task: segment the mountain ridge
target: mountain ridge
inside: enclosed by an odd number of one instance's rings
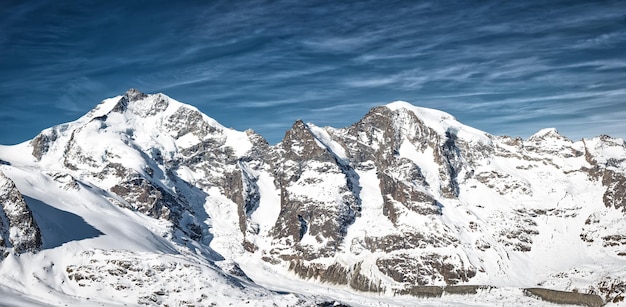
[[[69,240],[56,249],[41,251],[45,254],[70,247],[79,253],[120,249],[113,242],[134,232],[156,237],[147,245],[131,239],[125,249],[135,254],[152,250],[185,255],[241,282],[259,284],[272,288],[272,282],[298,294],[292,298],[305,304],[325,296],[284,285],[299,278],[307,285],[376,293],[388,297],[408,295],[424,296],[427,288],[472,285],[524,288],[540,285],[558,290],[585,292],[600,296],[606,302],[618,301],[626,287],[626,274],[617,268],[624,263],[623,211],[626,207],[626,145],[623,140],[603,136],[574,142],[559,135],[556,129],[543,129],[527,139],[491,135],[458,122],[453,116],[441,111],[416,107],[404,101],[372,108],[359,122],[344,128],[320,127],[297,120],[279,144],[271,145],[253,130],[238,131],[225,127],[196,109],[161,94],[145,94],[133,89],[123,95],[107,99],[76,121],[48,128],[30,141],[18,145],[0,147],[1,169],[30,200],[34,199],[82,217],[103,235],[81,240]],[[125,220],[133,231],[120,233],[92,213],[90,202]],[[105,288],[123,292],[137,303],[146,299],[104,286],[98,279],[82,285],[69,272],[58,269],[56,277],[80,287]],[[181,304],[174,295],[155,295],[157,303]],[[70,194],[79,195],[85,204],[68,206]],[[528,302],[526,295],[518,293],[511,299]],[[76,270],[80,265],[68,263],[65,269]],[[272,279],[262,272],[272,272]]]

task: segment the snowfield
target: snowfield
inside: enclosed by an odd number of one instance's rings
[[[242,132],[226,128],[196,109],[161,94],[147,95],[134,90],[106,100],[78,120],[46,129],[32,141],[0,149],[0,306],[328,306],[343,304],[353,306],[551,306],[555,302],[615,306],[622,305],[626,288],[626,143],[606,136],[573,142],[552,129],[543,129],[526,140],[489,134],[464,125],[445,112],[417,107],[401,101],[375,108],[354,126],[340,129],[296,122],[280,144],[272,146],[252,131]],[[561,290],[547,294],[534,288]]]

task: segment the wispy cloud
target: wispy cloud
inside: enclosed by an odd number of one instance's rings
[[[616,32],[604,33],[594,37],[580,40],[577,42],[576,47],[581,48],[593,48],[607,46],[613,44],[615,44],[626,41],[626,32],[622,31],[614,31]]]
[[[586,136],[599,130],[626,131],[626,125],[619,122],[625,108],[626,40],[623,5],[618,2],[593,2],[563,3],[539,1],[460,3],[440,2],[334,2],[314,3],[298,1],[181,3],[156,0],[155,5],[130,4],[123,6],[107,2],[71,6],[59,1],[26,1],[8,10],[0,9],[0,68],[0,96],[4,102],[0,114],[17,114],[13,124],[33,122],[44,115],[58,123],[72,119],[104,98],[119,94],[131,86],[147,91],[163,91],[180,101],[191,103],[226,125],[241,129],[253,128],[276,143],[295,119],[300,118],[321,125],[346,126],[359,119],[371,106],[401,99],[428,107],[441,108],[469,124],[490,132],[521,135],[537,130],[546,124],[563,127],[561,132],[574,138]],[[15,135],[24,138],[45,127],[41,126],[1,131],[0,136]],[[28,101],[32,114],[21,112],[24,101]]]
[[[321,112],[319,113],[333,112],[344,111],[352,109],[359,107],[368,106],[368,104],[366,103],[352,103],[348,104],[342,104],[325,107],[319,108],[314,108],[310,110],[313,112]],[[374,106],[384,104],[382,103],[369,103],[369,106]]]

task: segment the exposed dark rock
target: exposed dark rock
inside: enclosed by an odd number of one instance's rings
[[[410,178],[406,181],[402,181],[395,178],[390,173],[384,172],[379,172],[380,186],[384,201],[383,214],[389,217],[394,224],[397,222],[397,209],[395,209],[396,203],[405,207],[417,213],[424,215],[428,215],[432,214],[441,215],[441,206],[433,197],[422,191],[418,190],[414,184],[415,180],[423,179],[423,177],[417,168],[415,178]]]
[[[565,304],[580,305],[592,307],[598,307],[604,305],[604,301],[600,296],[591,294],[586,294],[574,292],[570,292],[553,290],[540,288],[528,288],[524,289],[524,293],[529,296],[533,296],[546,301],[559,304]]]
[[[434,286],[414,286],[403,289],[395,292],[398,294],[406,294],[418,297],[440,297],[444,294],[455,295],[470,295],[477,294],[479,290],[490,290],[494,287],[489,286],[477,285],[449,285],[444,287]]]
[[[111,111],[112,112],[123,113],[128,109],[129,103],[130,103],[144,99],[148,97],[148,95],[141,92],[136,89],[132,88],[131,88],[124,94],[116,104]],[[158,108],[160,107],[155,107]]]
[[[260,199],[260,192],[257,183],[257,178],[249,172],[245,166],[240,161],[239,167],[241,170],[241,184],[235,184],[228,187],[232,190],[228,192],[231,196],[229,198],[238,204],[238,211],[240,222],[240,228],[244,234],[247,227],[247,218],[258,208]],[[232,195],[238,192],[242,196]]]
[[[440,234],[430,234],[427,236],[418,232],[403,232],[405,233],[377,237],[371,236],[367,236],[364,241],[366,248],[373,252],[378,251],[389,252],[406,249],[410,249],[432,247],[444,247],[458,243],[457,239],[444,233]]]
[[[442,167],[440,174],[442,180],[445,184],[442,188],[443,195],[450,198],[458,197],[459,191],[459,187],[457,179],[462,166],[460,149],[456,145],[457,136],[456,135],[456,131],[450,129],[445,133],[446,139],[442,147],[441,154],[439,157],[441,159],[440,164]]]
[[[466,267],[458,256],[454,257],[447,255],[441,255],[433,253],[423,254],[418,258],[405,254],[401,254],[380,258],[375,262],[381,272],[399,282],[422,286],[430,285],[435,281],[440,280],[449,285],[453,285],[462,282],[466,282],[476,275],[476,269],[470,266]]]
[[[185,219],[187,222],[183,224],[181,218],[186,215],[190,215],[191,207],[185,197],[175,192],[170,192],[145,178],[138,175],[134,175],[131,179],[121,182],[109,189],[123,199],[131,208],[154,218],[168,220],[172,222],[175,228],[179,229],[193,240],[198,240],[202,238],[203,232],[202,227],[192,220]]]
[[[44,131],[35,137],[30,143],[33,148],[32,154],[37,160],[41,160],[41,159],[49,150],[51,145],[58,137],[56,130],[52,127],[51,129]]]
[[[179,138],[189,133],[191,133],[203,141],[206,136],[209,136],[209,140],[221,144],[225,141],[225,138],[218,127],[212,125],[204,119],[202,114],[199,111],[188,108],[180,108],[175,113],[168,117],[164,125],[174,138]]]
[[[614,159],[607,159],[607,162],[603,164],[599,163],[595,157],[591,153],[584,139],[582,141],[585,148],[585,160],[592,166],[589,168],[582,167],[582,171],[588,173],[589,177],[596,180],[601,180],[602,184],[607,188],[603,196],[604,206],[619,209],[626,213],[626,176],[622,173],[615,170],[618,166],[625,162]],[[604,146],[611,147],[609,146],[620,147],[626,150],[626,144],[623,142],[618,142],[617,140],[605,135],[600,136],[600,141]]]
[[[327,301],[325,302],[319,303],[315,306],[320,307],[350,307],[349,305],[345,305],[345,304],[334,301]]]
[[[356,163],[362,163],[368,161],[374,161],[378,169],[384,170],[388,164],[394,160],[394,154],[398,149],[400,144],[396,144],[396,134],[393,129],[392,111],[385,107],[377,107],[372,109],[359,121],[346,129],[345,133],[342,138],[338,140],[347,150],[350,160]]]
[[[617,246],[626,245],[626,235],[620,234],[613,234],[615,235],[611,235],[603,236],[602,238],[604,247],[611,246]]]
[[[245,206],[244,193],[244,182],[242,176],[242,172],[239,170],[234,170],[224,174],[223,180],[220,186],[223,187],[224,194],[236,204],[237,204],[238,208],[240,228],[243,233],[246,229],[246,218],[248,215],[249,210],[246,210]]]
[[[396,205],[395,201],[391,199],[390,200],[391,196],[387,195],[386,194],[383,198],[383,207],[382,214],[388,218],[394,225],[397,225],[399,216],[401,211],[400,205]]]
[[[177,221],[180,217],[183,206],[179,203],[181,199],[177,198],[166,191],[143,178],[135,178],[121,183],[112,187],[111,191],[121,197],[134,207],[138,211],[155,218],[162,218],[174,221]]]
[[[349,284],[353,289],[366,292],[381,292],[385,290],[381,287],[380,282],[375,282],[370,279],[366,276],[361,273],[362,262],[358,262],[353,269]]]
[[[80,189],[80,185],[78,181],[72,176],[68,174],[64,173],[53,173],[55,174],[50,174],[53,179],[60,184],[62,184],[64,189],[67,190],[78,190]]]
[[[601,296],[605,302],[619,303],[624,301],[624,297],[626,294],[626,282],[620,278],[616,278],[607,276],[597,284],[596,290],[592,290],[589,294],[595,294]]]
[[[626,213],[626,176],[620,173],[607,169],[603,171],[602,184],[606,187],[606,191],[603,196],[603,199],[605,206],[610,207],[621,210]]]
[[[319,146],[315,138],[311,133],[305,123],[298,119],[293,125],[291,129],[287,131],[281,143],[281,147],[284,151],[282,156],[285,160],[289,160],[297,162],[302,162],[312,160],[323,162],[334,162],[332,155],[325,149]]]
[[[111,110],[111,112],[123,113],[124,112],[127,110],[129,102],[129,97],[126,95],[120,98],[120,99],[116,104]]]
[[[120,179],[126,178],[130,175],[130,171],[121,164],[119,163],[108,163],[97,176],[98,178],[103,179],[107,177],[108,176],[114,176]]]
[[[40,250],[42,246],[41,232],[29,208],[22,195],[12,181],[0,171],[0,251],[6,248],[12,247],[15,253],[36,252]]]
[[[348,284],[348,277],[349,269],[336,263],[329,266],[317,263],[308,263],[300,259],[296,259],[290,262],[289,270],[297,274],[304,279],[318,279],[322,282],[334,284],[344,285]]]
[[[312,251],[306,247],[300,246],[301,256],[307,259],[327,255],[332,255],[343,239],[347,231],[347,227],[353,223],[359,210],[359,200],[354,194],[355,187],[351,185],[353,178],[349,178],[352,171],[348,166],[342,165],[329,149],[323,147],[311,132],[305,123],[297,121],[290,130],[286,132],[285,139],[274,149],[279,153],[272,164],[275,168],[276,183],[281,192],[281,210],[276,225],[272,231],[272,235],[277,239],[282,238],[291,238],[295,243],[299,243],[305,233],[314,237],[319,241],[327,240],[325,246],[317,251]],[[341,195],[341,199],[329,202],[313,199],[308,196],[291,192],[292,187],[301,187],[305,186],[309,189],[327,189],[323,182],[316,182],[313,178],[303,177],[304,171],[310,171],[316,173],[338,175],[345,177],[345,184],[331,188]]]
[[[396,291],[397,294],[406,295],[410,295],[418,297],[441,297],[443,293],[443,287],[435,286],[413,286]]]
[[[130,88],[124,95],[126,97],[127,97],[130,102],[132,102],[144,99],[149,96],[147,94],[143,93],[138,90],[134,88]]]
[[[490,290],[494,287],[482,285],[449,285],[444,287],[444,292],[447,294],[466,295],[470,295],[477,294],[479,290]]]
[[[371,280],[361,273],[361,269],[362,263],[360,262],[349,268],[343,267],[342,265],[335,263],[329,266],[317,263],[311,263],[300,260],[295,260],[290,262],[289,270],[297,274],[302,278],[307,279],[316,279],[322,282],[327,283],[341,285],[347,285],[356,290],[367,292],[379,292],[384,290],[379,283]]]

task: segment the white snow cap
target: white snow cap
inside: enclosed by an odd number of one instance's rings
[[[549,137],[554,138],[564,138],[558,131],[556,128],[545,128],[540,130],[531,136],[530,135],[529,140],[542,139],[544,139]]]
[[[394,111],[404,109],[413,112],[419,119],[423,121],[425,125],[431,128],[444,138],[447,131],[452,131],[456,133],[457,137],[466,141],[472,142],[491,143],[490,135],[483,131],[465,125],[457,121],[455,117],[445,112],[439,110],[415,106],[408,102],[404,101],[395,101],[384,106]]]

